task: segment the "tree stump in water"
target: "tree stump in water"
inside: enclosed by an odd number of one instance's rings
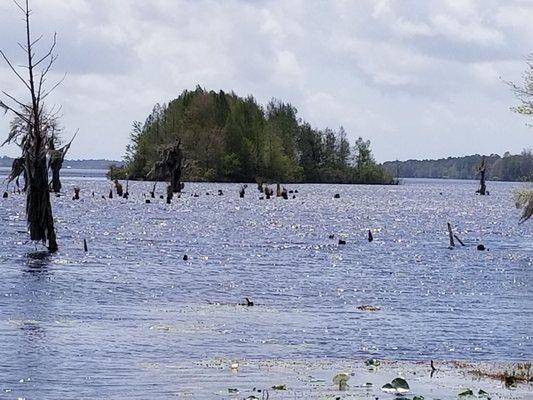
[[[480,188],[475,192],[480,194],[481,195],[485,195],[487,194],[486,187],[486,168],[485,159],[483,156],[482,159],[480,166],[478,168],[478,172],[480,175]]]
[[[65,157],[71,145],[73,138],[70,143],[61,148],[56,151],[54,143],[54,138],[52,135],[48,143],[49,150],[48,151],[50,157],[49,166],[52,172],[52,189],[54,193],[59,193],[61,190],[60,173],[63,163]]]
[[[116,178],[114,182],[117,194],[119,197],[123,197],[124,192],[123,191],[123,186],[121,185],[117,179]]]
[[[162,155],[162,162],[165,170],[170,176],[170,185],[173,193],[181,192],[182,187],[181,180],[182,168],[183,160],[183,156],[181,148],[181,140],[179,140],[173,144],[168,146],[163,150]]]
[[[173,197],[173,193],[172,186],[170,185],[168,186],[167,187],[167,195],[166,200],[167,204],[171,204]]]

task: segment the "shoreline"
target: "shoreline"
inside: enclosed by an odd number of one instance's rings
[[[192,370],[182,365],[169,364],[163,365],[155,364],[148,367],[163,371],[178,371],[191,375],[191,385],[181,391],[178,397],[196,396],[201,393],[203,398],[261,399],[265,398],[286,399],[300,398],[311,399],[376,399],[423,398],[428,399],[493,398],[531,399],[532,382],[519,382],[513,387],[506,386],[503,382],[488,377],[476,376],[469,368],[512,367],[513,362],[474,362],[465,364],[454,361],[435,362],[436,370],[432,373],[429,361],[412,362],[385,360],[379,360],[379,367],[370,367],[362,360],[334,359],[268,359],[254,360],[250,359],[232,360],[221,358],[213,358],[194,362]],[[401,395],[383,392],[381,387],[397,377],[401,377],[408,382],[410,389]],[[347,386],[342,390],[333,383],[334,376],[340,373],[348,374]],[[473,395],[459,395],[468,391],[472,391]],[[217,395],[217,397],[209,397],[209,392]],[[204,385],[196,382],[210,382]]]

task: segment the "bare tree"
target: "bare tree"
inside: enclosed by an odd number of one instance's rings
[[[0,92],[4,95],[0,100],[0,106],[5,112],[13,114],[20,124],[21,129],[13,129],[13,124],[8,138],[4,143],[15,142],[21,147],[24,169],[27,179],[26,204],[26,213],[30,239],[37,241],[41,241],[47,245],[50,252],[58,251],[49,191],[47,154],[50,141],[50,131],[45,125],[59,112],[52,110],[47,112],[44,106],[44,101],[49,95],[63,80],[59,81],[49,89],[44,88],[47,78],[57,57],[54,53],[56,45],[56,34],[54,34],[53,41],[47,52],[41,56],[36,56],[35,47],[43,37],[32,38],[30,20],[31,12],[28,0],[22,5],[14,0],[15,5],[20,9],[24,16],[26,32],[25,43],[17,43],[23,51],[28,64],[21,67],[26,71],[22,74],[13,64],[1,49],[0,54],[15,76],[19,80],[30,95],[30,101],[21,101],[5,91]]]

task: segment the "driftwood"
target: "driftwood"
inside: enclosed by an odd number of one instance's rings
[[[447,223],[448,230],[449,236],[450,248],[451,248],[455,247],[454,238],[452,227],[450,223]]]
[[[464,247],[465,245],[461,239],[455,234],[454,233],[454,237],[461,245],[462,246]]]

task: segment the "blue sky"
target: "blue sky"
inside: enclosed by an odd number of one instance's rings
[[[34,32],[49,38],[57,31],[59,57],[52,78],[68,77],[50,99],[50,104],[61,104],[66,138],[81,129],[69,155],[74,158],[122,158],[133,120],[144,120],[156,102],[166,102],[198,84],[208,89],[234,91],[240,95],[252,94],[263,104],[273,97],[291,102],[299,111],[299,116],[319,128],[344,126],[351,139],[361,136],[370,140],[377,160],[443,157],[477,153],[484,154],[520,151],[533,145],[533,129],[527,127],[528,120],[508,110],[516,101],[503,80],[521,81],[525,66],[525,56],[533,52],[533,0],[381,0],[335,1],[293,0],[274,1],[132,0],[32,0]],[[9,0],[0,1],[0,47],[16,61],[22,62],[22,55],[15,42],[24,34],[20,13]],[[6,67],[0,65],[0,88],[24,98],[25,93]],[[0,135],[7,134],[10,116],[4,116],[0,121]],[[16,155],[17,148],[0,147],[0,155]]]

